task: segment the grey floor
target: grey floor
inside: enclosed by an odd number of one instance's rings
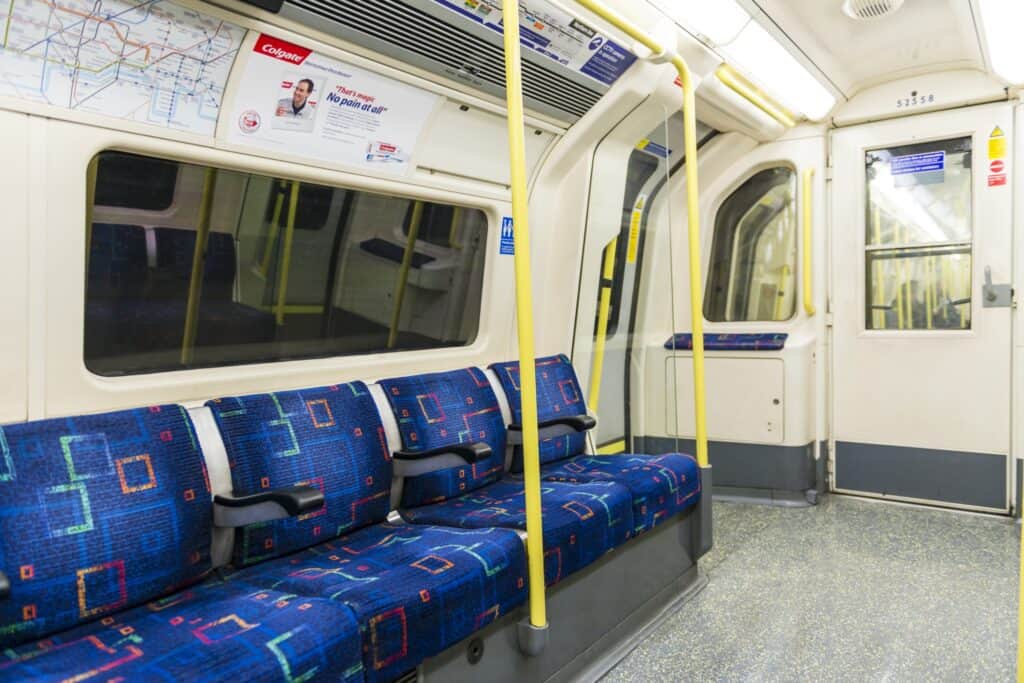
[[[700,562],[710,581],[706,588],[666,622],[603,679],[603,683],[638,681],[1013,681],[1016,649],[1019,527],[1006,519],[874,502],[832,495],[815,508],[792,509],[731,503],[714,503],[715,549]]]

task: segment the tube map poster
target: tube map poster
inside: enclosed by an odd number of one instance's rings
[[[262,33],[256,41],[236,92],[227,135],[229,141],[270,151],[387,173],[404,174],[410,169],[414,149],[427,119],[442,99],[437,95],[316,53],[309,49]]]

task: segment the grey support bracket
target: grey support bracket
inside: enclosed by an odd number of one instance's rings
[[[539,656],[546,649],[549,638],[549,624],[542,627],[536,627],[526,618],[517,623],[517,627],[518,645],[521,652],[528,656],[533,657]]]

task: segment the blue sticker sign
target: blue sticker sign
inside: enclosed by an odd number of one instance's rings
[[[502,218],[500,236],[500,244],[499,255],[514,255],[514,225],[512,217],[506,216]]]
[[[941,171],[945,170],[946,154],[945,150],[904,156],[893,157],[891,163],[891,174],[894,176]]]

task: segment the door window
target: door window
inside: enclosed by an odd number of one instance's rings
[[[972,138],[953,139],[868,151],[865,160],[867,184],[866,249],[866,327],[870,330],[936,330],[967,329],[971,328],[972,230]]]

